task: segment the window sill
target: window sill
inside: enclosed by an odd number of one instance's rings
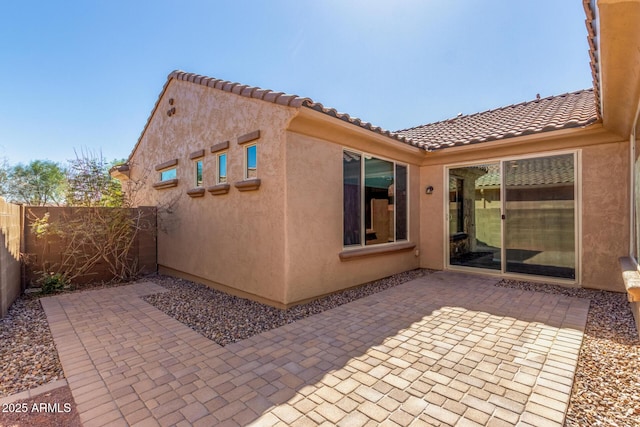
[[[230,185],[225,183],[223,184],[219,184],[207,188],[207,191],[213,195],[220,195],[229,193]]]
[[[204,196],[205,190],[203,187],[199,187],[188,190],[187,193],[188,195],[193,198],[200,197]]]
[[[629,257],[621,257],[619,260],[622,272],[624,284],[627,292],[628,302],[636,302],[640,301],[640,276],[633,260]]]
[[[153,188],[157,190],[175,187],[178,185],[178,180],[179,179],[175,178],[170,180],[162,181],[153,184]]]
[[[403,243],[397,243],[386,245],[378,245],[354,249],[346,249],[339,253],[340,261],[347,261],[373,256],[383,255],[400,252],[410,251],[416,248],[416,243],[406,242]]]
[[[249,180],[240,181],[235,183],[234,186],[240,191],[251,191],[256,190],[260,187],[261,183],[261,179],[247,179]]]

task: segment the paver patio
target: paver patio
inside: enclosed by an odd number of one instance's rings
[[[566,412],[589,305],[589,300],[492,286],[499,279],[451,272],[438,272],[222,348],[142,300],[138,297],[166,290],[150,282],[126,286],[51,297],[42,300],[66,377],[84,426],[117,425],[279,425],[284,426],[329,425],[359,426],[370,425],[504,425],[561,426]]]

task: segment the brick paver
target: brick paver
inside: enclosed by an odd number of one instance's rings
[[[562,426],[568,402],[589,304],[587,300],[492,286],[499,279],[451,272],[439,272],[225,347],[217,345],[141,300],[140,296],[166,291],[150,282],[42,299],[63,368],[84,425],[266,425],[503,425],[529,424]]]

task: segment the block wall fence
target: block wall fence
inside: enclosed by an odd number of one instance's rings
[[[22,218],[23,218],[21,206],[9,203],[0,197],[0,318],[5,316],[10,306],[20,294],[22,290],[21,281],[21,265],[20,261],[21,245]]]
[[[120,209],[118,208],[59,207],[39,207],[29,206],[24,208],[23,247],[23,253],[27,254],[23,272],[23,281],[27,286],[35,286],[42,274],[53,266],[60,266],[63,260],[62,253],[66,244],[64,239],[53,235],[43,238],[38,238],[32,230],[32,223],[48,214],[48,222],[54,226],[66,221],[73,221],[85,215],[89,215],[97,210]],[[148,274],[156,272],[156,207],[140,207],[138,208],[125,209],[131,218],[139,217],[142,225],[136,235],[129,256],[129,261],[137,263],[141,274]],[[114,276],[109,270],[107,262],[99,261],[89,273],[76,279],[74,283],[85,283],[107,281],[112,280]]]
[[[38,281],[44,272],[53,266],[60,266],[65,240],[55,235],[38,238],[32,230],[34,221],[48,215],[48,223],[54,225],[64,221],[71,221],[89,213],[93,209],[115,209],[111,208],[47,207],[24,206],[12,204],[0,198],[0,319],[6,315],[10,306],[26,288],[39,286]],[[127,259],[138,266],[141,274],[150,274],[157,271],[157,253],[156,238],[157,216],[155,207],[142,207],[125,210],[131,218],[139,218],[144,225],[138,231]],[[89,273],[76,279],[74,283],[83,283],[109,281],[114,278],[105,262],[98,262]]]

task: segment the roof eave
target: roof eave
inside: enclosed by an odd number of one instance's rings
[[[176,70],[170,73],[139,137],[127,160],[127,164],[129,164],[142,140],[159,105],[168,87],[173,80],[178,80],[200,85],[207,87],[224,91],[245,97],[303,110],[313,111],[324,115],[327,119],[341,121],[369,133],[379,135],[389,141],[394,141],[420,150],[412,140],[396,133],[384,129],[367,122],[323,105],[308,98],[298,96],[250,86],[187,72]]]
[[[113,167],[109,169],[110,176],[121,181],[127,181],[130,177],[130,165],[126,164],[120,164]]]
[[[294,132],[316,137],[322,136],[310,129],[309,124],[312,123],[315,125],[314,129],[322,129],[327,132],[330,128],[335,129],[370,140],[374,144],[378,144],[386,146],[405,153],[420,159],[424,156],[425,150],[406,138],[399,139],[392,133],[387,131],[379,132],[373,131],[365,126],[355,124],[346,119],[334,116],[312,108],[301,108],[296,116],[290,123],[288,130]],[[345,145],[348,145],[348,141],[344,140]]]
[[[309,100],[301,105],[311,110],[318,112],[330,117],[335,118],[368,131],[384,136],[396,141],[412,146],[418,146],[412,139],[399,134],[374,125],[369,122],[364,121],[358,118],[352,117],[346,113],[339,113],[336,109],[324,107],[322,104]]]
[[[456,162],[456,159],[471,155],[475,158],[489,159],[502,156],[508,150],[512,154],[525,154],[533,151],[540,152],[555,151],[559,149],[568,149],[581,148],[586,146],[621,142],[623,139],[618,135],[604,128],[603,123],[599,121],[586,126],[569,128],[525,135],[511,138],[501,139],[480,143],[455,146],[433,151],[430,156],[426,156],[422,165],[439,164],[443,162]]]
[[[602,123],[596,116],[586,122],[568,122],[561,126],[546,126],[539,130],[526,129],[520,132],[514,133],[507,133],[493,137],[490,139],[474,140],[455,143],[448,145],[430,148],[428,151],[433,152],[460,146],[469,146],[496,141],[507,141],[516,138],[531,136],[544,138],[546,134],[563,130],[572,129],[583,129],[597,123]]]
[[[599,75],[598,82],[600,86],[603,123],[609,130],[622,136],[628,137],[633,131],[637,118],[640,101],[640,33],[637,29],[637,24],[640,20],[640,0],[597,0],[597,35],[598,42],[596,54],[599,61]]]
[[[586,17],[585,24],[587,31],[587,39],[589,47],[590,64],[592,77],[592,81],[598,117],[600,120],[602,117],[602,101],[601,92],[602,88],[601,75],[600,49],[599,42],[599,25],[598,10],[596,4],[597,0],[583,0],[583,5]]]

